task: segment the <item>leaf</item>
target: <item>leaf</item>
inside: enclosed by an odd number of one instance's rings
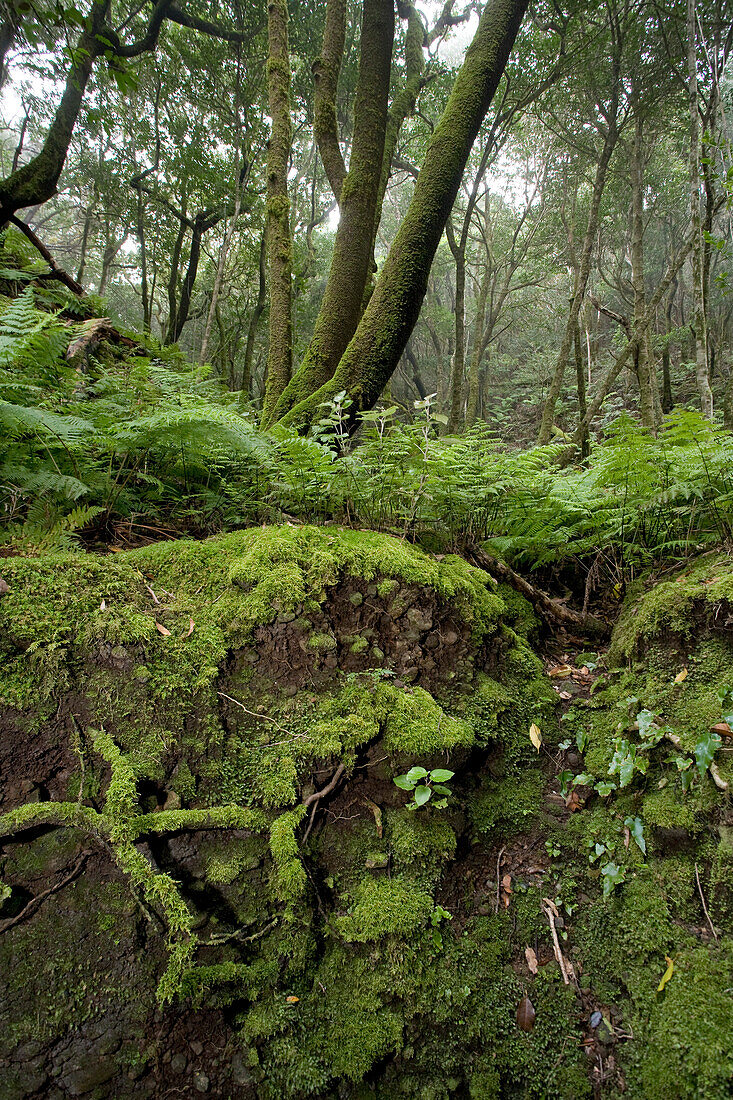
[[[674,964],[673,959],[665,955],[665,960],[668,964],[657,988],[657,992],[663,991],[666,985],[670,980],[674,972]]]
[[[286,1003],[290,1004],[294,1004],[299,1003],[300,998],[294,995],[290,995],[286,997]]]
[[[103,598],[100,604],[100,611],[105,611],[107,607],[106,602]]]
[[[401,789],[408,791],[412,791],[415,786],[415,782],[411,781],[408,775],[401,775],[403,776],[394,777],[393,782]]]
[[[419,780],[428,777],[428,771],[424,768],[420,766],[414,766],[408,771],[407,776],[414,784]]]
[[[155,625],[157,629],[162,635],[166,636],[170,636],[171,632],[163,625],[156,621]]]
[[[432,794],[431,788],[427,786],[421,785],[415,788],[414,795],[414,800],[417,806],[422,806],[429,800]]]
[[[566,664],[563,664],[548,670],[549,677],[555,679],[566,679],[570,677],[573,671],[572,667]]]
[[[615,887],[619,885],[625,881],[625,871],[612,861],[601,867],[601,872],[603,880],[603,896],[607,898]]]
[[[713,760],[715,753],[722,743],[721,738],[716,732],[707,732],[695,746],[695,756],[698,769],[701,776],[704,776],[706,770]]]
[[[674,678],[674,683],[677,684],[684,682],[688,675],[688,669],[684,666],[680,671]]]
[[[529,1032],[533,1030],[536,1014],[534,1007],[529,997],[525,994],[520,1001],[517,1009],[516,1018],[518,1027],[525,1032]]]
[[[430,780],[437,783],[444,783],[449,781],[454,776],[455,772],[445,769],[433,769],[430,773]]]
[[[724,721],[715,724],[710,727],[711,732],[724,736],[733,737],[733,730],[728,722]]]
[[[538,960],[535,952],[529,945],[525,949],[525,956],[527,964],[531,974],[534,976],[538,974]]]
[[[646,855],[646,842],[643,833],[643,821],[638,817],[633,817],[629,816],[625,820],[624,824],[629,831],[636,844],[644,855]]]
[[[542,744],[542,736],[540,728],[533,722],[530,726],[529,733],[530,740],[539,754]]]
[[[599,781],[594,788],[599,795],[603,798],[607,797],[617,788],[615,783],[608,781]]]
[[[195,626],[194,621],[191,617],[189,620],[189,628],[184,637],[189,637],[193,634]]]

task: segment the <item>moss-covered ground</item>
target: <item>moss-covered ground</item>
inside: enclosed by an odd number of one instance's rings
[[[733,888],[732,741],[709,732],[725,721],[733,679],[725,560],[716,558],[628,600],[606,659],[559,719],[558,697],[532,648],[537,626],[528,604],[458,558],[435,558],[397,539],[361,532],[286,526],[245,531],[197,543],[166,543],[106,558],[66,555],[3,562],[8,592],[0,601],[0,810],[1,1098],[79,1095],[161,1097],[176,1089],[266,1100],[303,1097],[444,1100],[454,1097],[726,1097],[733,1086]],[[392,780],[415,766],[454,772],[422,807]],[[516,1012],[525,994],[536,1012],[531,1030],[519,1027]],[[572,967],[576,980],[564,983],[556,954]],[[79,1082],[75,1061],[99,1069]],[[540,730],[540,750],[529,740],[532,723]]]

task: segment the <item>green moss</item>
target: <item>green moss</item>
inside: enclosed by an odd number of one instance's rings
[[[378,691],[385,703],[392,702],[386,713],[383,728],[384,745],[388,752],[414,757],[430,755],[461,746],[470,746],[474,739],[473,730],[470,722],[448,715],[438,703],[423,688],[416,687],[402,691],[384,684]]]
[[[433,906],[432,897],[408,880],[370,877],[362,878],[355,891],[354,903],[347,915],[335,919],[334,924],[340,936],[347,942],[363,942],[378,940],[387,935],[407,936],[426,922]]]
[[[492,840],[502,839],[515,833],[529,830],[541,807],[544,776],[540,771],[530,771],[523,776],[521,780],[513,776],[499,780],[486,779],[480,791],[470,799],[469,809],[474,828],[478,833],[491,835]]]
[[[306,813],[305,805],[281,815],[273,821],[270,830],[270,849],[275,867],[274,887],[276,896],[283,901],[292,902],[298,899],[305,891],[307,884],[306,874],[300,855],[300,849],[295,835],[295,831]]]

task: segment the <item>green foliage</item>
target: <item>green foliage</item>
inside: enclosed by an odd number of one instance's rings
[[[446,785],[456,773],[446,769],[433,769],[429,771],[420,766],[414,766],[404,775],[395,777],[393,781],[400,789],[411,792],[413,796],[412,806],[417,809],[425,805],[431,798],[434,793],[444,796],[433,803],[434,808],[441,809],[446,807],[450,790]]]

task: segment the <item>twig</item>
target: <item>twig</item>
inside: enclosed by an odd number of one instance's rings
[[[280,725],[276,720],[269,716],[252,711],[239,701],[223,692],[219,691],[216,694],[234,704],[251,716],[259,720],[267,721],[273,723],[278,730],[290,736],[290,741],[285,741],[272,743],[268,743],[266,747],[275,747],[289,743],[292,741],[306,738],[308,734],[295,734]]]
[[[496,870],[496,878],[497,882],[496,891],[496,913],[498,914],[500,906],[500,895],[501,885],[500,870],[502,858],[507,846],[503,846],[499,852],[497,859]]]
[[[553,948],[556,959],[560,967],[564,983],[568,985],[572,983],[568,973],[567,965],[560,947],[559,940],[556,929],[553,910],[555,904],[546,898],[543,901],[543,911],[548,918],[550,926],[553,943]]]
[[[718,937],[715,929],[709,914],[703,893],[697,863],[695,863],[695,873],[697,886],[703,909],[706,918],[714,938],[717,942]]]
[[[255,942],[264,936],[277,925],[279,918],[275,917],[256,933],[245,936],[243,934],[243,928],[232,933],[227,933],[215,934],[206,940],[199,941],[199,946],[208,946],[214,944],[219,944],[231,941],[236,940],[244,944]]]
[[[337,769],[329,783],[321,790],[313,793],[303,800],[303,805],[307,807],[312,805],[312,809],[302,843],[304,846],[309,836],[313,826],[319,801],[333,790],[339,781],[345,770],[345,764],[341,763]]]
[[[88,858],[89,853],[85,852],[77,861],[70,873],[51,887],[31,899],[15,917],[0,921],[0,935],[33,915],[47,897],[59,891],[76,878],[81,871]]]

